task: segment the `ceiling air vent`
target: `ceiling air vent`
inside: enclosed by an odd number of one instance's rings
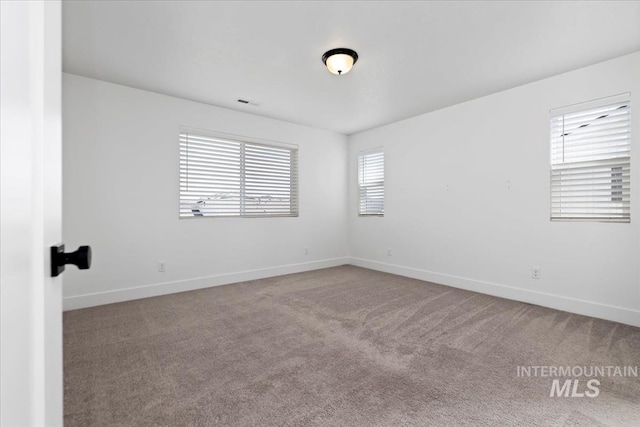
[[[261,104],[262,103],[253,100],[240,98],[236,100],[238,101],[237,102],[242,104],[254,106],[260,106]]]

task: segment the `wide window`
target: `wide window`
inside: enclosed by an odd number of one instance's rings
[[[576,106],[551,111],[551,220],[582,220],[616,222],[630,222],[630,103],[629,94],[618,96]]]
[[[358,167],[359,191],[359,216],[384,216],[384,151],[377,149],[360,153]]]
[[[185,131],[180,133],[180,217],[245,217],[298,216],[298,203],[297,146],[248,140],[247,138],[223,137]]]

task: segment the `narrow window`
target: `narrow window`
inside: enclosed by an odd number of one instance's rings
[[[359,193],[359,216],[384,216],[384,153],[381,149],[377,149],[360,153],[358,165]]]
[[[551,115],[551,220],[576,220],[618,222],[630,222],[630,101],[629,94],[614,97],[553,111]]]
[[[248,140],[244,138],[222,137],[185,132],[179,134],[180,148],[180,218],[201,217],[245,217],[298,216],[298,184],[297,161],[298,150],[296,146]]]

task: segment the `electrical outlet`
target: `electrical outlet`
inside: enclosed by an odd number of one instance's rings
[[[159,261],[158,264],[158,272],[166,272],[166,262],[164,261]]]
[[[533,266],[531,270],[531,278],[536,279],[540,279],[541,275],[541,271],[540,267]]]
[[[391,248],[388,248],[387,251],[387,256],[392,256],[392,252]]]

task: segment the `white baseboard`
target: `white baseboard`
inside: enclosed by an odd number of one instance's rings
[[[63,301],[63,310],[65,311],[150,297],[211,287],[283,275],[302,272],[348,264],[350,258],[340,258],[328,259],[305,263],[287,265],[205,277],[201,277],[178,281],[159,283],[110,291],[65,297]]]
[[[365,268],[417,279],[481,293],[504,298],[551,308],[577,314],[609,320],[634,326],[640,327],[640,311],[621,307],[614,306],[556,295],[528,290],[446,274],[363,259],[351,257],[348,264]]]
[[[294,264],[206,277],[201,277],[178,281],[159,283],[110,291],[65,297],[63,301],[63,311],[71,310],[162,295],[235,283],[337,266],[347,264],[463,289],[583,315],[609,320],[640,327],[640,311],[524,289],[425,270],[352,257],[343,257],[298,264]]]

